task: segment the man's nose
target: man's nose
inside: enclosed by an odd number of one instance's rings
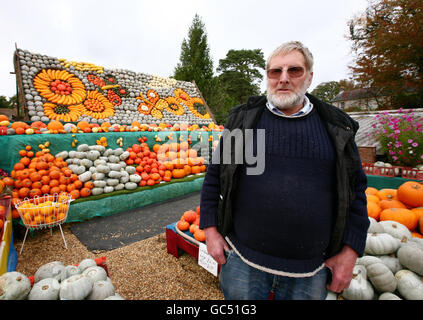
[[[287,70],[282,70],[281,76],[280,77],[279,82],[283,82],[285,83],[289,82],[289,78]]]

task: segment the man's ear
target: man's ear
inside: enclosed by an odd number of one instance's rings
[[[310,72],[310,75],[308,87],[312,86],[311,85],[314,73],[315,72]]]

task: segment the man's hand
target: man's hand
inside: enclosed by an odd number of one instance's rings
[[[325,261],[325,265],[331,270],[332,274],[332,280],[330,284],[326,287],[331,291],[339,293],[348,288],[350,284],[353,274],[353,269],[355,265],[358,256],[357,252],[347,245],[345,245],[341,251],[341,252],[336,255]]]
[[[220,233],[218,232],[216,227],[211,227],[204,229],[204,230],[206,238],[206,242],[208,254],[209,254],[216,260],[218,264],[222,264],[226,263],[226,259],[224,255],[224,250],[225,250],[229,251],[229,247],[228,245]]]

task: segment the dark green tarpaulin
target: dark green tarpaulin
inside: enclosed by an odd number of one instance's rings
[[[180,179],[176,179],[166,183],[156,185],[152,187],[137,188],[138,192],[121,192],[117,191],[110,194],[104,195],[104,197],[86,197],[87,201],[75,202],[70,205],[68,216],[66,222],[74,222],[88,220],[98,216],[107,216],[152,204],[157,202],[161,202],[188,194],[197,191],[201,190],[204,179],[204,174],[197,176],[191,176]]]
[[[397,189],[400,185],[407,181],[416,181],[418,180],[404,179],[406,178],[396,177],[388,177],[371,175],[367,175],[368,182],[368,186],[373,187],[379,190],[385,188]]]

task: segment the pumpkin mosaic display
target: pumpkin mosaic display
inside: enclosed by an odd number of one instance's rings
[[[86,121],[90,123],[131,124],[134,120],[143,123],[201,123],[206,125],[214,121],[208,112],[199,90],[194,83],[119,69],[109,69],[89,63],[75,62],[30,52],[26,50],[17,49],[18,72],[21,76],[24,101],[31,121],[37,121],[48,122],[52,120],[60,120],[64,122],[71,122]]]

